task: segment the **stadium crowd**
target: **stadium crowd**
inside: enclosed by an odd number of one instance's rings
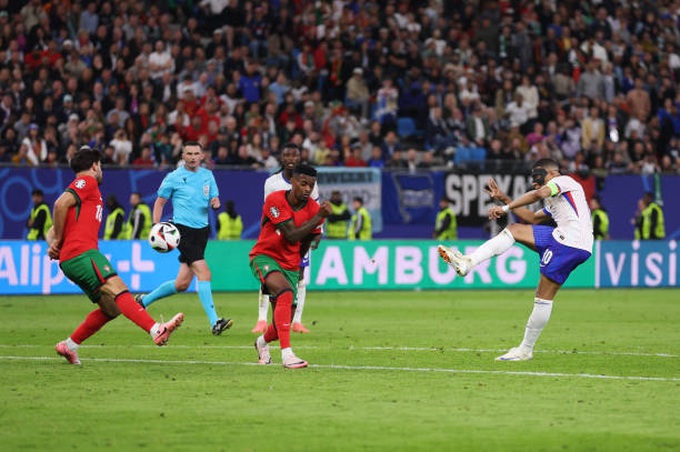
[[[676,87],[680,73],[680,0],[645,1],[393,0],[258,0],[84,1],[0,0],[0,162],[21,165],[58,165],[66,163],[82,143],[100,148],[108,165],[148,167],[176,166],[183,141],[201,140],[209,164],[258,168],[275,167],[281,144],[292,141],[303,147],[303,159],[317,165],[396,167],[463,166],[485,162],[531,162],[548,157],[557,159],[568,172],[590,171],[600,175],[623,173],[677,173],[680,167],[680,93]]]

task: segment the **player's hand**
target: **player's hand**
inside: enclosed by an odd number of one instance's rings
[[[489,213],[489,219],[494,220],[496,220],[500,218],[506,214],[503,210],[501,206],[497,206],[495,205],[490,208]]]
[[[50,245],[48,249],[48,253],[49,257],[53,260],[57,260],[59,259],[60,251],[60,244],[59,244],[55,241]]]
[[[212,209],[214,210],[218,210],[221,206],[220,199],[217,197],[210,199],[210,204]]]
[[[326,201],[324,201],[320,204],[320,208],[319,213],[323,218],[325,218],[331,215],[333,211],[330,202]]]
[[[487,184],[484,190],[489,196],[492,200],[496,201],[500,201],[504,202],[504,200],[507,196],[499,187],[495,179],[491,178],[487,181]]]
[[[320,243],[321,239],[321,234],[315,234],[313,238],[310,243],[310,249],[315,250],[317,249]]]

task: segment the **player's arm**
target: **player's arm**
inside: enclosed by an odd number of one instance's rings
[[[61,246],[63,242],[63,236],[64,228],[69,208],[76,205],[78,201],[77,195],[69,190],[67,190],[61,194],[59,198],[55,202],[53,210],[53,224],[52,228],[53,240],[49,247],[48,252],[49,256],[53,259],[58,259]]]
[[[167,199],[162,197],[158,196],[154,202],[153,211],[153,224],[160,222],[162,217],[164,207],[167,202]]]
[[[299,226],[295,226],[294,222],[289,220],[278,224],[277,226],[285,238],[291,243],[295,243],[307,238],[332,211],[330,204],[325,200],[321,205],[319,210],[311,219]]]
[[[313,232],[300,242],[300,256],[302,257],[306,256],[307,252],[311,249],[315,249],[317,248],[321,238],[321,234]]]
[[[489,212],[489,218],[495,220],[501,217],[511,211],[522,220],[528,223],[533,224],[541,223],[547,219],[548,215],[542,210],[533,212],[525,208],[527,206],[556,194],[558,189],[554,184],[546,185],[536,190],[529,191],[518,198],[509,202],[503,206],[492,206]]]

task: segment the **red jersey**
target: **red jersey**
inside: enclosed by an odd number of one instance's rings
[[[278,262],[283,269],[294,271],[299,269],[301,259],[299,242],[293,243],[289,242],[279,230],[279,225],[292,220],[296,226],[300,226],[316,215],[320,208],[318,203],[311,198],[300,208],[296,210],[290,205],[286,197],[288,191],[282,190],[271,193],[265,200],[261,224],[261,230],[257,241],[250,253],[250,258],[262,254],[269,256]],[[311,232],[320,234],[323,221]]]
[[[77,178],[65,189],[76,197],[76,205],[69,208],[64,226],[62,246],[60,252],[60,263],[77,256],[88,250],[98,249],[98,235],[102,220],[103,212],[103,203],[98,183],[93,176],[83,176]]]

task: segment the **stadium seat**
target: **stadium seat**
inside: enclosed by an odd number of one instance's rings
[[[397,120],[397,133],[400,138],[405,139],[413,139],[420,140],[423,136],[423,131],[417,128],[416,123],[414,119],[410,117],[398,117]]]

